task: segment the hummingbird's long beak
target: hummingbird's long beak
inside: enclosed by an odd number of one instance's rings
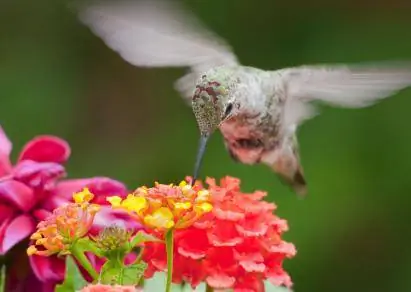
[[[196,180],[197,180],[198,176],[201,166],[202,161],[205,151],[208,140],[210,136],[209,134],[204,134],[202,133],[200,137],[199,146],[197,153],[197,155],[194,170],[193,178],[191,183],[193,186]]]

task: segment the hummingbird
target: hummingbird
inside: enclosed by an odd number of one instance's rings
[[[349,108],[360,108],[372,105],[377,101],[392,95],[411,85],[411,65],[405,62],[393,62],[383,61],[349,65],[341,64],[305,65],[274,70],[266,70],[242,65],[229,45],[205,26],[191,13],[176,1],[153,0],[117,1],[91,1],[78,7],[79,20],[86,25],[112,49],[120,54],[123,59],[133,65],[143,67],[188,67],[187,73],[175,82],[175,88],[191,106],[200,132],[200,138],[194,170],[193,182],[197,179],[208,140],[213,133],[219,129],[224,139],[224,143],[231,157],[238,162],[251,165],[262,163],[270,168],[299,195],[306,195],[307,185],[300,159],[297,132],[299,126],[305,121],[316,116],[319,112],[313,102],[319,101],[334,106]]]

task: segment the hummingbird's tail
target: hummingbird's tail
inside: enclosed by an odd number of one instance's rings
[[[305,196],[307,193],[307,185],[299,158],[298,151],[293,145],[288,145],[286,144],[279,148],[277,148],[263,156],[262,161],[270,167],[279,177],[283,182],[287,184],[295,191],[297,195],[301,196]]]
[[[302,168],[299,164],[297,167],[290,167],[289,162],[287,162],[287,158],[281,158],[275,163],[270,166],[277,175],[278,175],[280,179],[291,187],[295,191],[297,195],[301,196],[305,196],[307,193],[307,184],[303,172]]]

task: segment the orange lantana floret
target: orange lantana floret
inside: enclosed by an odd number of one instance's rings
[[[135,218],[143,224],[150,228],[158,230],[168,230],[172,228],[180,229],[189,227],[196,221],[200,219],[203,215],[211,211],[213,207],[210,201],[210,193],[198,186],[193,187],[183,180],[178,186],[170,185],[165,185],[157,183],[152,188],[142,187],[138,188],[133,194],[128,195],[125,199],[115,196],[107,198],[113,208],[120,208],[126,210]]]

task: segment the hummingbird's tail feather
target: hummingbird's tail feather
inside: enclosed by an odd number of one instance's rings
[[[302,196],[306,196],[307,192],[307,184],[302,170],[301,167],[300,167],[295,170],[283,168],[277,164],[272,164],[272,168],[282,181],[291,187],[297,195]]]
[[[283,147],[275,149],[269,153],[265,154],[262,158],[262,161],[272,169],[284,183],[290,186],[298,196],[305,196],[307,193],[307,185],[304,174],[303,169],[299,160],[299,156],[296,148],[290,147],[285,147],[291,145],[283,145]]]

